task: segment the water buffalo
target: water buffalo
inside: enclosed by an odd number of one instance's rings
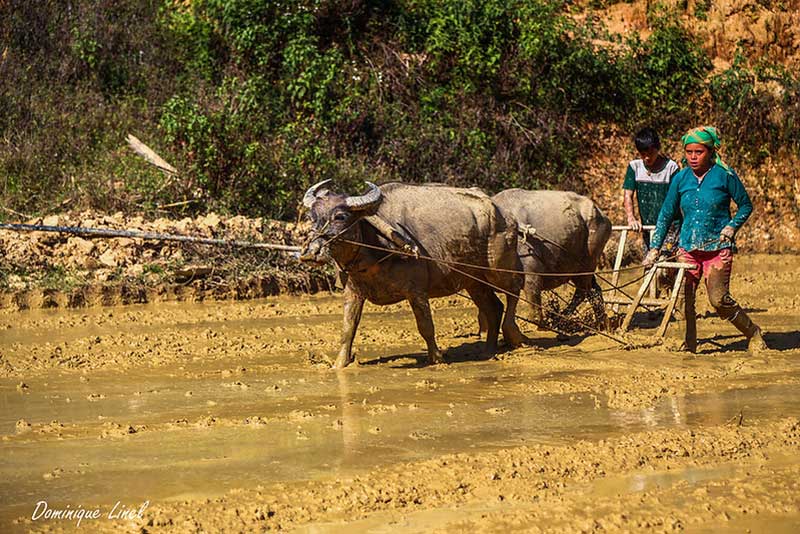
[[[393,183],[377,186],[368,182],[369,191],[360,197],[334,193],[325,188],[326,181],[310,187],[303,198],[313,224],[311,239],[301,255],[301,260],[321,262],[328,256],[333,259],[344,276],[344,322],[340,350],[333,367],[342,368],[353,362],[352,345],[365,300],[378,305],[388,305],[407,299],[414,313],[419,331],[426,343],[430,363],[443,362],[442,354],[436,344],[429,298],[449,296],[464,289],[488,320],[487,351],[495,352],[501,323],[505,340],[514,346],[526,340],[515,323],[515,311],[523,280],[522,275],[434,262],[425,258],[519,271],[521,266],[517,251],[517,225],[513,220],[503,215],[487,195],[479,190],[455,188],[436,184],[420,185]],[[377,250],[356,243],[390,248],[397,245],[368,221],[376,217],[396,228],[415,244],[420,257]],[[485,281],[510,293],[505,319],[500,301]]]
[[[557,191],[510,189],[497,194],[491,198],[504,213],[514,218],[520,228],[519,253],[526,273],[541,272],[550,273],[593,272],[601,258],[605,245],[611,234],[611,222],[591,199],[572,192]],[[538,325],[542,325],[541,291],[553,289],[569,281],[573,282],[576,288],[572,299],[563,315],[571,314],[582,301],[595,291],[597,298],[592,298],[592,305],[598,322],[604,325],[606,317],[600,289],[593,275],[572,276],[567,274],[555,277],[526,274],[524,289],[526,297],[532,304],[532,321]]]

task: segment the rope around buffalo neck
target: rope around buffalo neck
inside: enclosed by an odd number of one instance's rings
[[[456,266],[480,270],[534,276],[566,277],[573,276],[585,276],[599,274],[610,274],[616,272],[624,272],[642,269],[641,265],[624,268],[617,270],[570,272],[565,273],[526,271],[510,269],[496,268],[448,260],[434,258],[428,255],[410,253],[405,251],[389,249],[390,248],[344,239],[339,240],[346,243],[380,251],[393,252],[397,254],[435,262],[450,266]],[[676,253],[666,257],[663,261],[669,261],[676,258],[680,255]],[[704,247],[708,245],[720,241],[716,238],[700,245]]]

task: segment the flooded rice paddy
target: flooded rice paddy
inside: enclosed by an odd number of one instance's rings
[[[524,328],[534,343],[490,358],[481,351],[474,308],[460,298],[434,300],[434,319],[448,365],[425,366],[424,346],[407,305],[367,308],[355,343],[359,364],[337,373],[328,368],[337,348],[341,318],[341,297],[329,294],[238,302],[174,303],[107,308],[0,312],[0,531],[212,532],[281,529],[309,532],[509,532],[571,532],[607,530],[796,532],[800,525],[800,262],[796,255],[739,257],[735,265],[733,293],[765,331],[771,350],[757,356],[748,356],[744,339],[727,323],[708,313],[699,318],[700,353],[678,352],[682,323],[673,323],[663,344],[650,347],[658,320],[641,313],[629,338],[637,349],[623,350],[609,339],[593,336],[558,341],[554,334]],[[41,501],[51,510],[100,510],[99,518],[34,517]]]

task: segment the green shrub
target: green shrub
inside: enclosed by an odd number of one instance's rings
[[[492,192],[508,187],[554,187],[587,190],[576,170],[596,146],[590,132],[652,124],[668,134],[702,122],[717,122],[732,147],[743,147],[743,157],[758,159],[783,147],[798,151],[799,83],[795,74],[741,60],[706,83],[710,62],[678,17],[657,5],[647,14],[654,32],[646,39],[612,37],[591,13],[577,14],[574,4],[565,0],[390,0],[191,0],[78,0],[68,9],[54,0],[0,2],[0,54],[0,202],[7,208],[33,214],[66,205],[129,210],[155,209],[169,204],[184,212],[215,210],[284,218],[296,218],[300,198],[308,184],[331,177],[341,190],[359,191],[364,180],[442,181],[453,185],[480,186]],[[124,140],[132,132],[180,169],[179,176],[170,179],[129,151]]]
[[[643,42],[636,35],[627,42],[630,49],[626,71],[631,78],[627,82],[636,104],[636,113],[639,118],[673,116],[672,125],[682,122],[696,122],[698,118],[693,116],[693,104],[699,101],[704,92],[704,78],[711,68],[711,62],[691,34],[678,21],[677,17],[670,13],[657,12],[652,18],[650,22],[655,31]]]

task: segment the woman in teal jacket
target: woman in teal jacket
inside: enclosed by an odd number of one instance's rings
[[[710,302],[721,318],[727,319],[749,339],[749,350],[753,353],[766,347],[759,327],[755,325],[729,293],[731,270],[735,248],[734,236],[752,213],[752,203],[738,175],[722,161],[718,152],[721,143],[715,127],[699,127],[691,130],[682,138],[685,154],[685,166],[672,180],[665,200],[660,211],[656,228],[651,239],[651,248],[645,259],[645,264],[653,264],[671,223],[682,213],[683,219],[679,244],[680,261],[695,265],[696,269],[686,271],[685,294],[685,311],[686,321],[685,348],[691,352],[696,352],[696,327],[695,292],[700,279],[704,277]],[[736,215],[732,218],[730,212],[731,199],[738,205]]]

